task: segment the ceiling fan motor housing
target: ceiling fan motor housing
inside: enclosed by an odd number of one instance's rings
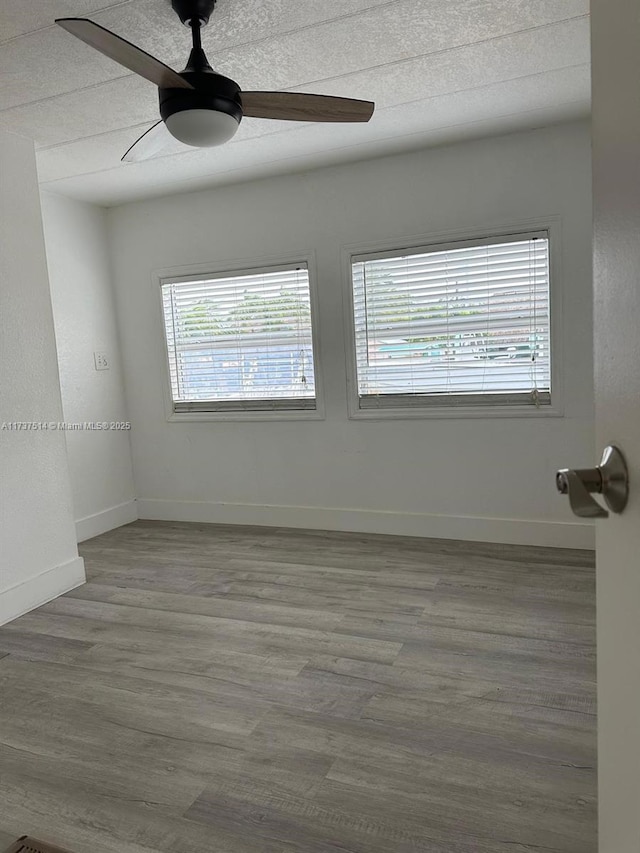
[[[211,110],[224,113],[233,117],[239,124],[243,116],[240,98],[240,87],[231,79],[213,72],[195,72],[185,71],[180,75],[193,85],[195,89],[175,88],[159,88],[160,115],[165,122],[168,118],[176,113],[188,110]]]

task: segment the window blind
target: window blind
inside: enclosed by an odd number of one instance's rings
[[[305,264],[297,264],[293,267],[207,277],[196,280],[162,281],[162,302],[172,398],[175,412],[299,409],[315,409],[315,392],[309,276]]]
[[[551,384],[549,284],[549,243],[547,231],[534,234],[507,236],[490,241],[471,241],[433,248],[356,257],[352,261],[353,304],[357,385],[360,408],[393,407],[424,405],[550,404]]]

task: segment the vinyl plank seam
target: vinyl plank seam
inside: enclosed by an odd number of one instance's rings
[[[539,637],[528,634],[508,632],[490,631],[474,626],[470,627],[454,624],[443,624],[438,622],[431,626],[427,625],[416,627],[425,627],[446,628],[460,632],[479,633],[497,637],[514,638],[525,640],[543,640],[549,642],[562,642],[569,645],[587,648],[595,648],[595,645],[578,640],[571,640],[570,638],[559,640],[552,638]],[[563,623],[563,625],[571,625],[583,627],[592,627],[590,623]],[[412,642],[410,639],[404,642]]]

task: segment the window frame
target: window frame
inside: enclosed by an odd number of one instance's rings
[[[230,260],[155,270],[151,275],[157,309],[157,336],[161,343],[164,409],[167,421],[173,423],[188,422],[322,420],[325,416],[323,384],[319,347],[319,330],[316,269],[314,252],[307,251],[285,256]],[[206,410],[176,411],[171,384],[168,345],[165,329],[162,289],[164,284],[197,281],[206,277],[217,278],[234,275],[258,275],[262,273],[295,268],[296,264],[304,266],[308,272],[315,389],[315,407],[286,408],[281,405],[271,409],[264,406],[237,408],[223,406],[219,409]]]
[[[489,228],[469,228],[353,245],[342,246],[343,276],[343,300],[345,319],[345,353],[347,388],[348,418],[356,420],[372,420],[434,418],[462,419],[467,418],[510,418],[563,417],[564,413],[562,330],[563,296],[561,283],[561,220],[557,215],[536,219],[495,225]],[[458,246],[497,242],[503,239],[524,238],[539,235],[544,232],[549,240],[549,308],[550,318],[549,341],[551,356],[551,402],[538,407],[533,404],[496,402],[476,403],[469,405],[456,401],[448,402],[429,395],[417,396],[402,406],[361,407],[358,390],[354,296],[352,273],[353,264],[377,257],[392,257],[397,254],[439,251]]]

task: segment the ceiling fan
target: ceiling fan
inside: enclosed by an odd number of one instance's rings
[[[192,31],[192,48],[187,65],[183,71],[177,72],[154,57],[107,29],[87,19],[79,18],[63,18],[55,20],[57,24],[95,49],[158,86],[161,119],[142,135],[128,150],[122,159],[129,162],[137,162],[148,159],[171,147],[174,139],[189,147],[210,147],[225,143],[234,136],[243,117],[314,122],[367,122],[373,114],[374,104],[369,101],[295,92],[243,91],[235,81],[214,71],[209,64],[201,43],[201,29],[207,24],[215,6],[216,0],[171,0],[171,5],[182,21]]]

